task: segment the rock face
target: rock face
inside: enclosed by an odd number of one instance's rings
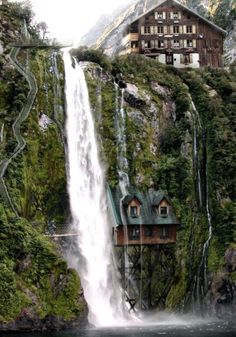
[[[86,327],[88,323],[87,318],[87,312],[84,313],[84,315],[80,315],[77,319],[71,321],[61,318],[53,316],[48,316],[43,319],[37,316],[29,315],[25,310],[14,322],[8,323],[0,323],[0,331],[4,332],[41,332],[50,331],[71,330],[75,329],[77,330],[82,329]]]
[[[86,324],[86,306],[81,289],[80,281],[76,272],[68,267],[61,254],[58,246],[45,236],[48,225],[52,222],[55,226],[67,222],[68,213],[68,199],[66,188],[65,153],[63,139],[63,131],[65,118],[63,97],[64,79],[64,72],[62,59],[60,53],[44,50],[37,50],[10,48],[8,44],[22,39],[21,32],[23,26],[32,29],[29,25],[32,14],[29,9],[16,2],[12,3],[5,1],[0,7],[0,163],[1,177],[0,186],[0,331],[32,331],[55,330]],[[40,38],[34,30],[34,38]]]
[[[210,310],[214,309],[213,310],[215,314],[218,318],[226,320],[234,318],[236,307],[236,287],[235,282],[236,260],[236,248],[229,248],[225,254],[225,263],[226,265],[225,270],[218,274],[213,280],[208,295],[210,302]],[[235,275],[234,276],[234,282],[231,276]]]
[[[181,224],[174,250],[174,270],[171,286],[165,285],[168,277],[157,262],[153,268],[150,283],[154,298],[164,294],[160,302],[151,303],[152,307],[187,310],[195,303],[201,302],[201,306],[218,317],[232,318],[235,310],[235,250],[228,244],[233,241],[235,230],[233,223],[234,208],[232,182],[222,175],[224,162],[218,159],[224,156],[225,147],[223,139],[228,131],[228,156],[232,159],[234,136],[231,135],[228,122],[232,117],[233,110],[230,102],[234,102],[235,88],[230,86],[230,95],[228,99],[223,92],[234,79],[236,70],[232,67],[230,71],[210,69],[206,72],[199,73],[192,70],[180,71],[160,65],[155,60],[145,59],[138,55],[132,55],[112,61],[105,77],[97,72],[95,64],[86,70],[86,75],[99,138],[101,142],[101,154],[107,169],[107,180],[110,185],[118,184],[117,150],[119,146],[118,132],[116,128],[117,112],[121,108],[123,118],[125,147],[127,163],[127,172],[131,184],[141,189],[151,188],[167,190],[173,202]],[[207,253],[204,247],[209,237],[206,197],[207,195],[212,219],[213,233]],[[206,274],[202,263],[203,256],[206,261]],[[206,185],[207,176],[210,192],[208,196]],[[221,104],[226,104],[223,117]],[[148,296],[146,288],[142,296]],[[200,205],[199,192],[202,198]],[[98,88],[101,95],[97,96]],[[148,273],[144,266],[143,272]],[[143,252],[144,262],[146,257]]]

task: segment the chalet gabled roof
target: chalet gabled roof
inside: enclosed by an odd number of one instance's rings
[[[179,2],[180,1],[175,0],[171,0],[173,3],[181,7],[187,11],[195,15],[213,27],[217,30],[224,34],[227,34],[227,32],[223,29],[215,24],[204,17],[202,16],[198,13],[184,5]],[[169,0],[159,0],[158,3],[146,12],[142,14],[139,16],[128,25],[130,25],[149,13],[150,13],[157,8]]]
[[[157,191],[153,200],[153,204],[151,205],[155,206],[159,206],[159,205],[163,199],[167,199],[166,200],[170,205],[171,203],[171,202],[169,198],[164,192],[160,191],[158,191],[158,193]]]
[[[142,192],[132,187],[128,188],[127,195],[123,196],[119,186],[114,188],[108,187],[108,195],[114,218],[117,226],[120,225],[124,225],[122,219],[125,215],[125,222],[129,225],[170,225],[174,224],[178,225],[179,223],[173,211],[173,208],[171,207],[167,216],[158,215],[155,206],[158,206],[163,199],[166,199],[171,206],[171,201],[167,195],[167,194],[161,191],[155,191],[151,189],[145,192]],[[127,209],[128,203],[123,201],[126,199],[131,201],[130,196],[134,196],[140,201],[141,205],[141,214],[137,217],[133,217],[128,214]],[[121,211],[121,206],[123,208]]]
[[[132,200],[137,199],[141,205],[142,203],[142,202],[139,198],[139,197],[134,194],[130,194],[126,196],[125,197],[122,201],[122,202],[124,205],[128,205]]]

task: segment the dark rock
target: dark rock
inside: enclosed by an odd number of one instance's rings
[[[225,259],[227,264],[228,271],[231,272],[236,271],[236,249],[232,248],[230,248],[226,251],[225,255]]]
[[[41,319],[37,316],[30,313],[25,309],[18,318],[17,320],[9,323],[0,323],[0,331],[13,332],[24,332],[55,331],[79,328],[82,328],[88,325],[87,316],[87,312],[73,320],[68,321],[64,319],[57,317],[48,315],[43,319]]]

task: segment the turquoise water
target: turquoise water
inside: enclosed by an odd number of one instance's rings
[[[188,324],[188,322],[183,325],[168,325],[137,327],[125,328],[101,329],[97,329],[89,328],[78,331],[59,332],[55,333],[50,332],[46,333],[38,333],[18,334],[14,334],[14,337],[160,337],[206,337],[236,337],[236,322],[232,322],[230,323],[217,321],[219,322],[199,323],[194,323]],[[10,336],[4,334],[1,336],[3,337]]]

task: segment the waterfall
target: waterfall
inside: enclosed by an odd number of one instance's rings
[[[195,279],[193,289],[195,289],[197,306],[197,311],[200,311],[201,303],[201,293],[203,296],[207,289],[207,261],[209,245],[213,235],[212,228],[212,220],[209,205],[209,188],[207,168],[206,166],[205,170],[206,184],[205,195],[206,193],[205,204],[205,210],[207,218],[208,226],[208,235],[207,239],[203,245],[201,261],[198,269],[198,273]],[[198,142],[198,131],[203,129],[200,117],[197,109],[194,103],[191,98],[192,106],[192,113],[194,133],[193,136],[194,138],[193,143],[194,163],[196,175],[199,201],[200,208],[203,206],[202,187],[200,167],[199,159]],[[206,146],[204,139],[203,145]],[[202,280],[202,282],[199,281]]]
[[[128,169],[127,151],[126,132],[126,117],[124,107],[124,89],[122,89],[121,90],[117,84],[115,84],[116,94],[116,123],[115,121],[117,133],[117,158],[119,173],[120,186],[123,194],[127,195],[126,187],[130,186],[129,185],[129,178],[127,173]],[[119,94],[120,89],[121,91],[121,95],[119,95]]]
[[[195,170],[197,178],[198,193],[199,197],[199,203],[201,208],[203,204],[202,199],[202,195],[201,178],[199,161],[198,146],[198,131],[199,127],[200,129],[202,128],[199,114],[197,110],[193,101],[192,102],[191,100],[193,113],[192,113],[194,132],[194,160]]]
[[[0,142],[3,143],[4,139],[4,123],[2,123],[0,134]]]
[[[126,321],[125,312],[122,299],[122,292],[117,279],[116,265],[113,253],[112,239],[111,239],[109,219],[108,220],[104,177],[104,173],[99,160],[94,124],[90,107],[88,92],[84,74],[82,68],[73,59],[73,67],[71,58],[69,52],[64,52],[64,57],[66,80],[67,124],[68,156],[69,167],[68,172],[68,188],[70,199],[70,204],[74,227],[79,234],[76,244],[79,256],[74,255],[70,257],[70,264],[74,266],[79,272],[84,293],[85,298],[89,309],[89,322],[97,327],[124,325]]]

